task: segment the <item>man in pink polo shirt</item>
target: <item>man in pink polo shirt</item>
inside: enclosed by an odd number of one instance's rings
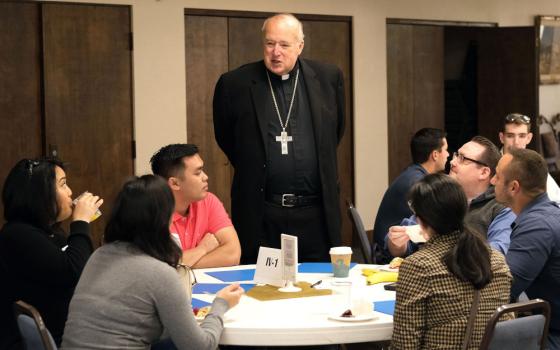
[[[175,203],[175,208],[170,226],[170,231],[175,240],[181,245],[183,252],[182,263],[192,267],[201,268],[237,265],[240,260],[241,250],[237,233],[231,221],[220,200],[213,194],[208,191],[208,177],[203,170],[203,162],[198,152],[197,146],[190,144],[172,144],[162,148],[152,156],[150,161],[153,173],[165,178],[174,195]]]

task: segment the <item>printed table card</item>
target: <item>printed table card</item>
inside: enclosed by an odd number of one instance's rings
[[[256,266],[256,270],[254,278],[254,283],[264,284],[268,284],[280,287],[284,287],[283,278],[283,274],[282,253],[281,249],[277,249],[265,247],[260,247]]]

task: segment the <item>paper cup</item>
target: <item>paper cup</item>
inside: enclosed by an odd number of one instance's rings
[[[349,276],[349,271],[352,252],[351,247],[334,247],[330,249],[331,260],[333,271],[334,277],[343,278]]]

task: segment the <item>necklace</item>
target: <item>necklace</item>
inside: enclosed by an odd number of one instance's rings
[[[293,141],[292,135],[290,137],[286,131],[291,114],[292,109],[296,94],[298,84],[299,72],[299,68],[296,73],[295,83],[293,92],[288,111],[285,124],[283,123],[273,89],[270,78],[268,70],[266,71],[269,85],[274,105],[280,124],[282,128],[280,135],[275,137],[276,141],[281,143],[281,154],[286,155],[288,154],[288,143]]]

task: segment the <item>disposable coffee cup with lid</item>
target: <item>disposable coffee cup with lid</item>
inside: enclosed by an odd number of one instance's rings
[[[329,252],[330,254],[334,277],[343,278],[348,277],[352,252],[352,247],[342,246],[340,247],[332,247]]]

